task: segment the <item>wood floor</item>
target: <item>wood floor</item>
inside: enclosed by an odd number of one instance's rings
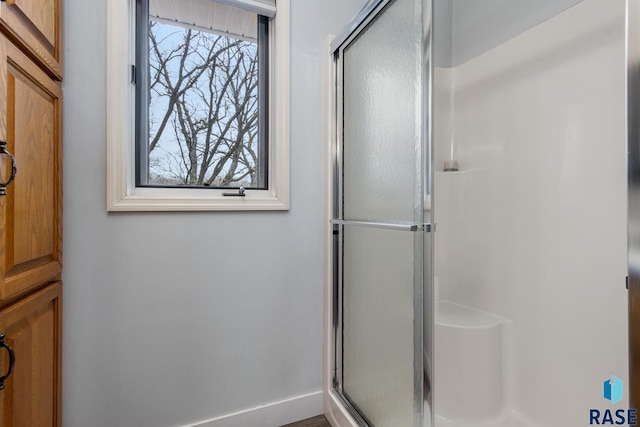
[[[290,424],[285,425],[280,427],[331,427],[330,425],[324,416],[320,415],[320,416],[315,417],[300,421]]]

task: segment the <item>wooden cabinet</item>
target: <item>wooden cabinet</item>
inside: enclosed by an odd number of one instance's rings
[[[59,279],[61,271],[61,147],[60,122],[62,93],[60,83],[53,80],[14,45],[0,36],[0,86],[6,93],[0,105],[3,111],[4,126],[0,125],[0,140],[5,140],[9,151],[15,156],[18,169],[14,182],[8,186],[6,196],[0,198],[0,207],[5,226],[0,230],[0,244],[4,250],[0,252],[0,300],[12,299],[50,281]],[[5,161],[4,170],[9,166]]]
[[[0,182],[4,182],[11,174],[10,155],[1,152],[3,144],[14,157],[17,164],[15,179],[6,189],[6,195],[0,195],[0,333],[15,355],[15,366],[0,392],[0,427],[61,427],[60,359],[61,340],[62,204],[62,146],[61,135],[62,81],[60,31],[60,0],[0,0]],[[4,376],[10,365],[9,350],[0,347],[0,377]]]
[[[60,0],[3,0],[0,4],[0,29],[17,45],[29,55],[34,57],[58,79],[62,80],[61,54],[60,5]]]
[[[60,426],[60,383],[59,379],[61,324],[61,316],[60,283],[54,283],[39,291],[24,298],[0,311],[0,329],[6,336],[5,341],[12,349],[15,355],[15,363],[13,371],[4,384],[5,388],[0,393],[0,427],[43,427]],[[9,351],[0,347],[0,375],[4,375],[9,368]]]

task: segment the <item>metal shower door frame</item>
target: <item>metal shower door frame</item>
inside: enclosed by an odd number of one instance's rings
[[[433,410],[428,411],[429,420],[423,419],[428,414],[423,410],[427,397],[425,391],[425,381],[432,383],[427,373],[434,370],[425,366],[425,359],[433,363],[432,348],[423,342],[423,327],[433,339],[434,328],[433,307],[424,308],[425,300],[433,304],[432,259],[425,261],[425,253],[432,258],[433,250],[425,250],[426,245],[432,246],[432,224],[424,218],[424,201],[431,196],[432,170],[432,108],[432,0],[413,0],[422,7],[422,59],[421,74],[417,88],[420,104],[417,113],[420,123],[415,123],[421,137],[416,143],[416,151],[421,153],[415,166],[418,172],[414,190],[416,194],[414,217],[417,221],[410,224],[375,224],[362,222],[346,221],[342,218],[343,208],[343,101],[344,51],[395,0],[369,0],[346,27],[331,43],[330,50],[332,57],[333,107],[331,112],[333,156],[331,164],[333,204],[331,211],[332,248],[333,258],[332,262],[333,298],[331,310],[332,322],[333,359],[330,365],[332,373],[332,387],[351,416],[362,426],[369,425],[354,406],[345,396],[343,389],[343,349],[342,344],[343,334],[343,241],[345,224],[402,230],[418,233],[414,239],[414,253],[418,253],[424,262],[415,264],[414,274],[414,396],[423,396],[414,400],[414,412],[420,414],[415,427],[433,424]],[[429,320],[422,317],[427,313],[431,314]],[[424,263],[428,267],[425,275]]]
[[[640,406],[640,0],[626,0],[626,29],[627,103],[627,126],[628,220],[628,283],[629,353],[630,407],[634,408]]]

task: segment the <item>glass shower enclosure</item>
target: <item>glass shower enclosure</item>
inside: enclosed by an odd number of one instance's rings
[[[331,46],[334,102],[333,108],[331,232],[332,274],[328,288],[330,307],[327,396],[342,415],[334,417],[329,404],[328,418],[335,426],[418,427],[555,427],[594,425],[593,414],[629,409],[627,277],[627,57],[627,6],[638,1],[602,0],[370,0]],[[603,389],[616,383],[622,392],[614,403]]]
[[[417,0],[369,1],[349,28],[332,46],[337,85],[336,119],[339,124],[336,135],[335,192],[333,223],[336,244],[336,287],[335,326],[337,351],[335,385],[343,402],[362,425],[422,427],[424,413],[430,413],[424,402],[429,390],[429,357],[425,357],[424,348],[429,339],[431,321],[424,315],[423,302],[431,297],[425,294],[425,281],[432,276],[423,259],[430,253],[430,221],[424,205],[429,201],[429,125],[427,121],[430,104],[429,90],[430,54],[422,48],[430,33],[429,20],[424,18],[431,7],[430,1]]]

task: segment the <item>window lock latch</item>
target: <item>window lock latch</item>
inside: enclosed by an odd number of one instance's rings
[[[237,193],[223,193],[223,196],[228,197],[245,197],[245,187],[243,186],[241,186],[238,191]]]

